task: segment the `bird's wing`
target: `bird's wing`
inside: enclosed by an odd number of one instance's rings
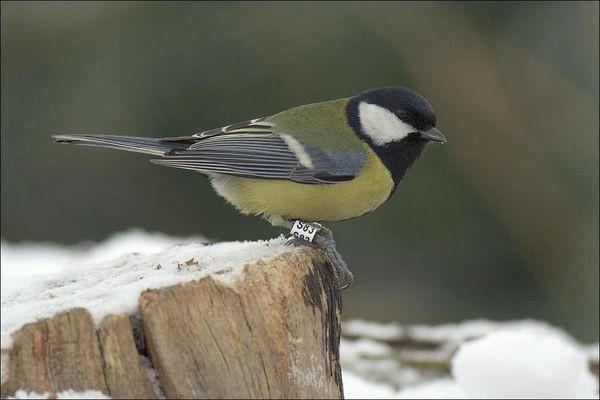
[[[169,141],[194,141],[187,149],[168,152],[162,158],[151,161],[154,163],[171,167],[214,173],[254,178],[291,180],[302,183],[318,184],[344,182],[354,178],[362,166],[366,157],[362,148],[339,150],[321,149],[290,133],[285,133],[285,128],[267,119],[255,119],[217,129],[206,131],[187,137],[163,139]]]

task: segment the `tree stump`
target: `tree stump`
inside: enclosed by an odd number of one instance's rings
[[[139,296],[139,315],[131,318],[139,319],[139,326],[130,324],[130,315],[106,316],[97,331],[86,309],[71,309],[50,318],[26,325],[14,333],[12,348],[3,350],[3,360],[6,370],[2,385],[2,398],[9,396],[20,390],[54,394],[62,390],[98,390],[114,398],[154,398],[163,395],[169,398],[343,398],[339,351],[341,300],[329,265],[321,254],[309,249],[296,249],[265,262],[260,261],[247,265],[240,279],[232,283],[224,283],[210,275],[197,280],[163,288],[146,290]],[[151,381],[142,356],[148,356],[157,376],[158,385]]]

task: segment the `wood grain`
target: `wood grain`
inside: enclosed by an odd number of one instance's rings
[[[80,307],[58,314],[53,317],[25,325],[13,335],[13,347],[9,350],[8,371],[8,378],[2,386],[2,397],[12,394],[19,389],[41,393],[47,392],[52,394],[62,390],[72,389],[78,391],[93,389],[108,394],[103,372],[102,363],[95,327],[88,311]]]
[[[166,396],[172,398],[339,398],[343,396],[338,349],[341,305],[338,292],[327,264],[319,254],[308,250],[285,254],[267,263],[261,262],[246,267],[244,280],[233,287],[209,278],[164,289],[146,291],[140,297],[140,310],[149,353],[161,376],[161,380]]]
[[[162,394],[169,398],[343,398],[343,392],[339,356],[341,299],[329,265],[321,254],[311,249],[296,249],[265,262],[261,260],[246,266],[238,281],[225,283],[210,275],[195,281],[159,289],[146,290],[139,297],[139,313],[132,328],[129,315],[106,316],[97,332],[88,310],[76,308],[24,326],[13,334],[12,348],[3,350],[2,356],[7,372],[3,378],[1,394],[3,398],[12,395],[19,389],[53,395],[62,390],[98,390],[114,398],[158,398],[141,360],[141,355],[148,355],[157,374]]]
[[[112,398],[151,399],[157,398],[152,385],[147,375],[136,346],[128,315],[121,314],[109,316],[102,321],[98,334],[103,360],[104,374],[109,393]]]

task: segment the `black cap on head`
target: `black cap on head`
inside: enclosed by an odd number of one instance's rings
[[[420,130],[424,130],[436,126],[436,118],[434,110],[425,98],[418,93],[408,88],[402,87],[384,87],[366,91],[352,98],[351,102],[357,104],[361,102],[365,102],[383,107],[395,114],[402,120]]]

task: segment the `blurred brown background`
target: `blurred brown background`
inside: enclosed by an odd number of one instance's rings
[[[352,95],[369,88],[393,85],[408,86],[426,95],[438,113],[439,126],[449,139],[447,146],[429,146],[391,200],[370,216],[332,225],[339,247],[356,276],[355,285],[344,294],[345,316],[388,321],[435,323],[482,317],[498,319],[541,318],[562,326],[583,340],[598,341],[598,2],[465,3],[435,2],[415,3],[343,2],[321,3],[246,2],[226,3],[2,3],[1,140],[1,238],[11,241],[51,241],[63,243],[97,240],[132,226],[178,235],[199,234],[217,240],[269,238],[280,233],[263,221],[239,215],[212,192],[207,181],[196,174],[150,166],[143,156],[111,151],[52,145],[49,134],[87,132],[153,136],[182,135],[272,113],[297,105]]]

